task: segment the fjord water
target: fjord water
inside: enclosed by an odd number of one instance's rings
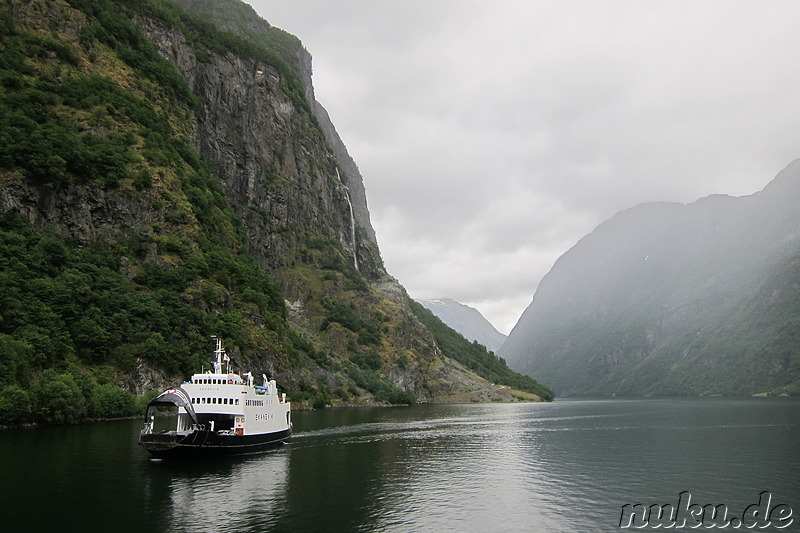
[[[795,521],[783,531],[800,531],[800,401],[796,399],[714,399],[560,400],[550,404],[427,405],[403,408],[347,408],[294,413],[295,434],[287,445],[264,453],[198,462],[153,461],[135,443],[142,422],[129,420],[62,427],[0,432],[0,501],[5,531],[134,531],[145,532],[378,531],[587,532],[619,530],[621,507],[626,504],[677,504],[680,492],[689,491],[695,504],[725,504],[733,516],[759,500],[759,492],[770,491],[773,502],[790,505]]]

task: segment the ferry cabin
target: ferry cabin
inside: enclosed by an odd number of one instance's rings
[[[189,381],[180,386],[189,396],[199,424],[208,430],[223,434],[245,435],[276,432],[291,427],[291,410],[276,409],[277,405],[286,403],[286,394],[278,396],[276,380],[267,380],[264,375],[263,386],[253,386],[253,375],[247,373],[242,376],[232,373],[225,374],[208,372],[193,375]],[[188,412],[182,406],[178,411],[177,432],[188,431],[192,429],[193,422]]]

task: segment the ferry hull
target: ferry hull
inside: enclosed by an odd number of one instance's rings
[[[174,458],[241,454],[259,451],[282,445],[287,438],[292,434],[291,428],[281,431],[261,434],[245,435],[223,435],[210,431],[199,430],[184,434],[174,432],[142,434],[139,440],[139,445],[149,451],[154,458]]]

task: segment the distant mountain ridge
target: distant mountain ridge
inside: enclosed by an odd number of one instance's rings
[[[505,335],[501,333],[476,309],[449,298],[435,299],[415,300],[432,312],[450,327],[470,340],[479,342],[491,351],[496,351],[506,339]]]
[[[535,375],[561,395],[702,395],[707,394],[746,395],[764,392],[800,392],[800,211],[800,160],[788,165],[762,192],[740,198],[714,194],[688,205],[673,203],[646,203],[614,215],[564,254],[541,282],[535,296],[498,353],[516,370]]]

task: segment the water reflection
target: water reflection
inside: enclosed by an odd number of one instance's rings
[[[148,497],[154,511],[161,508],[158,519],[168,531],[268,531],[277,522],[282,511],[286,506],[290,454],[286,447],[257,454],[215,459],[206,461],[178,462],[150,460],[150,481],[157,481],[150,486]]]

